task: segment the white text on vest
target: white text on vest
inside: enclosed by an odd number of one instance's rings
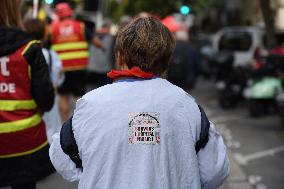
[[[0,67],[1,75],[5,77],[6,77],[10,76],[10,72],[9,72],[7,64],[8,64],[9,60],[9,58],[7,57],[4,57],[0,58]],[[0,93],[15,93],[16,91],[15,83],[8,83],[0,82]]]

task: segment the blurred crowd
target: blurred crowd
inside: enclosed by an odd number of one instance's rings
[[[115,62],[114,45],[117,32],[134,18],[128,15],[122,16],[117,24],[113,23],[111,19],[107,18],[103,18],[102,23],[100,27],[96,27],[96,25],[91,23],[78,20],[74,18],[73,11],[69,4],[65,3],[60,3],[54,8],[54,12],[48,17],[40,18],[40,13],[37,19],[32,17],[32,10],[26,12],[24,19],[24,25],[26,32],[32,35],[36,40],[40,40],[43,45],[43,53],[51,71],[51,77],[59,96],[57,100],[62,121],[66,121],[72,111],[72,108],[75,101],[88,91],[112,82],[107,77],[107,73],[116,67]],[[173,33],[177,41],[177,45],[169,71],[165,77],[173,83],[183,88],[190,90],[194,88],[198,76],[201,72],[201,60],[198,52],[194,45],[190,41],[191,32],[188,25],[176,22],[172,16],[168,22],[169,18],[164,19],[160,19]],[[71,25],[74,23],[74,28],[76,35],[82,35],[79,40],[71,39],[72,31]],[[142,12],[133,17],[140,17],[155,16],[145,12]],[[67,36],[65,40],[61,35],[58,40],[58,32]],[[78,57],[74,56],[79,53]],[[69,56],[73,52],[73,56]],[[78,32],[83,30],[83,33]],[[70,98],[72,95],[74,98]]]
[[[104,18],[100,27],[74,18],[72,7],[67,3],[60,3],[56,5],[49,16],[39,7],[35,10],[33,5],[28,6],[22,17],[20,10],[20,3],[16,0],[6,0],[0,2],[0,36],[1,46],[0,55],[1,59],[0,106],[0,125],[8,129],[0,130],[0,139],[1,143],[0,152],[0,187],[9,185],[13,188],[35,188],[37,181],[52,173],[54,169],[48,157],[48,150],[53,134],[60,131],[62,125],[73,113],[75,102],[87,92],[94,89],[110,83],[111,79],[107,78],[107,73],[113,69],[118,68],[115,62],[114,46],[117,32],[129,23],[133,18],[126,15],[121,18],[118,24],[114,24],[110,19]],[[169,28],[176,38],[177,42],[169,72],[163,76],[173,83],[185,89],[190,90],[194,88],[200,69],[200,61],[199,54],[195,48],[190,42],[190,31],[188,25],[176,24],[173,17],[161,21]],[[134,17],[156,17],[156,16],[143,12]],[[11,70],[11,64],[17,64],[19,60],[23,66]],[[28,133],[34,135],[34,128],[38,133],[30,140],[25,139]],[[8,141],[12,141],[16,135],[18,143],[12,144]],[[15,128],[12,124],[21,125]]]
[[[107,75],[112,69],[118,69],[114,54],[115,41],[120,29],[126,26],[135,17],[158,17],[145,12],[142,12],[133,17],[126,15],[120,18],[120,22],[114,23],[110,18],[103,18],[100,26],[74,17],[74,9],[67,3],[60,3],[50,10],[51,14],[47,15],[40,7],[34,10],[34,6],[28,6],[26,11],[21,15],[19,2],[15,0],[1,0],[0,5],[0,64],[1,72],[0,79],[0,170],[9,170],[0,172],[0,186],[10,185],[14,188],[35,188],[35,182],[55,171],[48,157],[48,146],[52,141],[52,135],[60,130],[62,125],[73,113],[75,102],[87,92],[113,82]],[[194,90],[200,74],[206,78],[214,78],[218,92],[219,103],[222,108],[232,108],[246,98],[249,102],[249,110],[252,116],[260,116],[270,112],[278,111],[282,117],[284,108],[283,81],[283,42],[284,36],[282,32],[277,32],[278,45],[272,48],[266,46],[266,35],[265,31],[256,27],[233,27],[223,28],[212,37],[201,35],[197,36],[194,30],[186,21],[187,16],[172,14],[163,19],[158,18],[172,33],[176,40],[176,46],[167,73],[162,76],[172,83],[188,91]],[[31,127],[36,130],[36,135],[30,142],[24,138],[31,132]],[[19,63],[23,64],[12,69],[9,62]],[[6,142],[12,140],[16,137],[18,141],[13,144]],[[42,169],[38,169],[39,164]]]

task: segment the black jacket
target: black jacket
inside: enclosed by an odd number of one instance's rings
[[[36,44],[31,45],[29,49],[25,52],[24,56],[26,60],[30,65],[31,69],[31,82],[32,94],[33,98],[37,104],[39,109],[42,111],[49,111],[52,107],[54,103],[54,89],[50,79],[48,67],[45,61],[44,57],[42,53],[40,44],[34,43]],[[14,52],[18,49],[33,39],[26,33],[18,29],[14,28],[0,27],[0,57],[8,55]]]

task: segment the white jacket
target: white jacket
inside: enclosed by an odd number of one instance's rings
[[[73,119],[73,128],[76,141],[78,145],[84,168],[83,172],[76,168],[74,163],[62,151],[59,140],[59,134],[54,135],[50,151],[50,158],[57,171],[66,179],[72,181],[79,180],[79,189],[183,189],[216,188],[221,185],[229,173],[229,163],[226,153],[226,148],[221,137],[211,124],[208,144],[196,156],[195,144],[199,137],[200,131],[200,112],[193,98],[181,89],[173,85],[166,80],[159,78],[148,80],[135,80],[129,79],[101,87],[86,94],[77,103]]]
[[[55,87],[58,87],[63,83],[64,79],[64,75],[62,75],[63,70],[62,63],[59,58],[56,52],[44,48],[43,47],[42,52],[49,67],[51,67],[50,77],[52,82]],[[52,137],[55,133],[60,131],[62,122],[60,116],[58,104],[59,102],[58,96],[56,94],[54,104],[52,108],[49,112],[45,112],[42,118],[43,118],[44,121],[46,126],[46,129],[47,137],[50,144],[52,141]]]
[[[49,67],[51,67],[50,74],[51,80],[55,87],[59,87],[64,81],[65,77],[63,73],[63,66],[61,60],[60,60],[58,55],[55,51],[44,48],[43,47],[42,52]]]

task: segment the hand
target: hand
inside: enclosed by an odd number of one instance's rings
[[[92,41],[93,45],[99,48],[104,52],[106,51],[106,49],[104,45],[101,40],[97,37],[94,37]]]

